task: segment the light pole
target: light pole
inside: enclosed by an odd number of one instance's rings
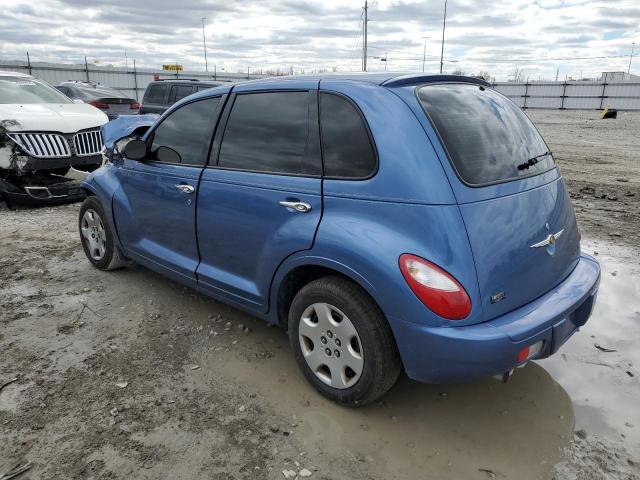
[[[630,74],[630,71],[633,57],[634,53],[635,45],[635,41],[634,43],[633,41],[632,46],[630,57],[628,70],[628,74]]]
[[[207,50],[206,48],[205,23],[206,17],[201,17],[202,22],[202,26],[203,44],[205,63],[205,69],[207,73],[208,71]]]
[[[423,56],[422,69],[423,74],[425,71],[426,54],[426,50],[427,40],[429,39],[428,35],[423,37],[424,41]]]
[[[368,2],[369,1],[365,0],[364,7],[363,33],[363,71],[367,72],[367,66],[368,44]]]
[[[441,48],[441,55],[440,70],[440,74],[442,74],[443,70],[443,56],[444,48],[445,34],[446,22],[447,4],[447,0],[445,0],[444,10],[443,21],[442,43]]]

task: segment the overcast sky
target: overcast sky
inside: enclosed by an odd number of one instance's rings
[[[164,63],[179,63],[190,69],[204,69],[201,17],[206,17],[205,30],[210,71],[214,64],[228,72],[293,67],[296,72],[324,68],[344,71],[361,69],[363,1],[357,0],[125,0],[98,1],[84,0],[3,0],[0,15],[0,59],[24,59],[27,49],[33,61],[82,62],[85,54],[91,62],[125,66],[125,49],[129,60],[135,58],[138,66],[159,67]],[[446,71],[462,70],[473,75],[483,69],[502,81],[512,74],[516,65],[523,69],[525,78],[554,78],[559,67],[559,77],[598,76],[603,71],[627,71],[632,41],[640,51],[640,0],[449,0],[444,54]],[[378,0],[369,2],[369,70],[385,69],[379,58],[387,56],[389,70],[416,71],[422,69],[423,37],[428,37],[426,71],[437,71],[439,66],[444,0]],[[634,70],[640,74],[640,58],[634,58]]]

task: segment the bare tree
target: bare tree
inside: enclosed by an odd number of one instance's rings
[[[457,67],[452,73],[452,75],[456,75],[461,76],[465,75],[465,72],[459,67]]]
[[[486,81],[490,81],[491,79],[491,75],[488,71],[484,71],[482,70],[475,76],[478,78],[482,79]]]
[[[513,82],[522,82],[524,78],[524,71],[521,67],[517,66],[516,66],[513,71],[512,76],[513,74]]]

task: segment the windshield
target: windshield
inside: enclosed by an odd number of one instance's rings
[[[10,77],[0,76],[0,104],[34,104],[53,103],[60,104],[73,103],[70,99],[54,88],[27,77]]]
[[[439,84],[423,86],[417,90],[418,98],[440,136],[458,175],[468,184],[479,185],[509,180],[546,171],[554,166],[554,161],[543,139],[526,115],[508,99],[489,88],[471,84]]]

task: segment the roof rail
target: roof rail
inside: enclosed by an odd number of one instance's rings
[[[413,85],[427,83],[468,83],[481,85],[491,87],[491,84],[482,79],[472,77],[456,75],[436,74],[429,75],[419,74],[409,74],[390,79],[382,83],[381,85],[389,87],[393,87],[409,85]]]
[[[191,78],[157,78],[159,79],[154,81],[184,81],[199,82],[200,80],[201,79]]]

